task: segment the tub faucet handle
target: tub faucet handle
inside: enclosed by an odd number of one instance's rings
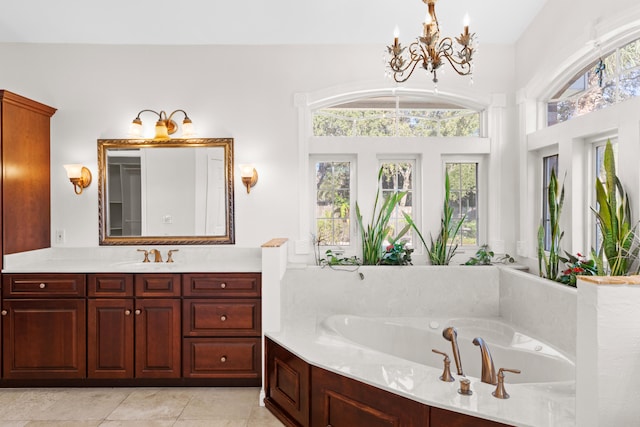
[[[137,251],[145,253],[144,254],[144,258],[143,262],[146,263],[150,262],[148,256],[149,254],[147,250],[143,249],[137,249]]]
[[[495,397],[501,399],[507,399],[510,397],[506,390],[504,386],[504,372],[509,372],[517,374],[521,374],[521,371],[516,369],[512,369],[500,368],[497,377],[497,385],[496,390],[491,394]]]
[[[445,353],[432,348],[432,352],[439,354],[444,356],[444,367],[443,374],[438,378],[441,380],[445,382],[453,382],[454,380],[450,370],[450,360],[449,356]]]

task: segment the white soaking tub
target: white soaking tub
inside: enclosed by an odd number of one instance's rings
[[[403,359],[441,369],[443,365],[443,356],[433,353],[432,348],[448,354],[451,360],[451,372],[456,377],[456,370],[451,343],[443,338],[442,333],[444,328],[451,326],[456,327],[461,363],[466,377],[481,378],[481,357],[480,348],[471,342],[476,337],[481,337],[487,344],[492,356],[496,372],[500,368],[521,369],[520,375],[508,373],[508,383],[550,383],[575,381],[575,362],[551,346],[514,328],[498,319],[478,318],[420,318],[414,317],[392,318],[365,317],[350,315],[334,315],[325,319],[321,324],[322,331],[331,335],[338,335],[354,344]]]

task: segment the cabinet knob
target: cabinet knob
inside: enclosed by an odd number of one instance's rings
[[[224,289],[225,287],[226,289],[227,284],[223,282],[223,283],[220,284],[220,287]]]
[[[224,363],[227,361],[227,357],[226,356],[222,356],[220,359],[221,362]]]
[[[141,314],[141,310],[140,309],[136,309],[134,313],[137,315],[140,315]]]
[[[8,314],[7,310],[2,310],[0,313],[2,316],[6,316]]]
[[[125,310],[124,314],[128,316],[131,314],[131,310]]]
[[[40,283],[39,286],[40,289],[44,289],[46,286],[46,284],[44,283]]]
[[[227,320],[227,316],[226,315],[222,315],[220,318],[220,320],[224,322],[225,321]]]

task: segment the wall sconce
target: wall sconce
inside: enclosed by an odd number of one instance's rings
[[[80,164],[68,164],[63,166],[66,169],[67,175],[69,179],[72,183],[74,187],[74,192],[78,195],[82,194],[84,188],[88,187],[91,183],[92,177],[91,173],[89,169]]]
[[[242,164],[238,167],[240,167],[240,173],[243,184],[245,185],[247,190],[247,194],[251,193],[250,192],[250,188],[254,187],[258,180],[258,174],[256,170],[252,164]]]
[[[162,110],[159,113],[153,110],[145,109],[138,113],[136,117],[132,122],[130,126],[129,135],[132,138],[142,138],[142,122],[140,118],[140,115],[145,112],[150,112],[156,114],[158,117],[155,127],[155,134],[154,139],[159,140],[170,139],[170,135],[174,134],[177,131],[178,127],[177,123],[172,119],[175,114],[180,112],[185,115],[182,124],[182,138],[190,138],[196,135],[192,121],[184,110],[175,110],[167,117],[166,111]]]

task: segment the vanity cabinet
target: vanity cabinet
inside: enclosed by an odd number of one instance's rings
[[[71,379],[84,378],[86,374],[86,319],[85,296],[85,276],[81,274],[31,274],[27,275],[13,274],[5,274],[2,281],[3,377],[7,379]]]
[[[181,346],[180,323],[180,274],[93,274],[88,276],[88,378],[120,379],[135,378],[180,378],[180,350]]]
[[[266,337],[265,359],[266,367],[265,406],[287,426],[296,427],[354,426],[389,427],[507,427],[507,425],[429,406],[327,370],[311,365]]]
[[[249,273],[183,274],[183,359],[183,376],[187,378],[234,379],[238,385],[250,385],[259,386],[261,382],[261,274]]]

